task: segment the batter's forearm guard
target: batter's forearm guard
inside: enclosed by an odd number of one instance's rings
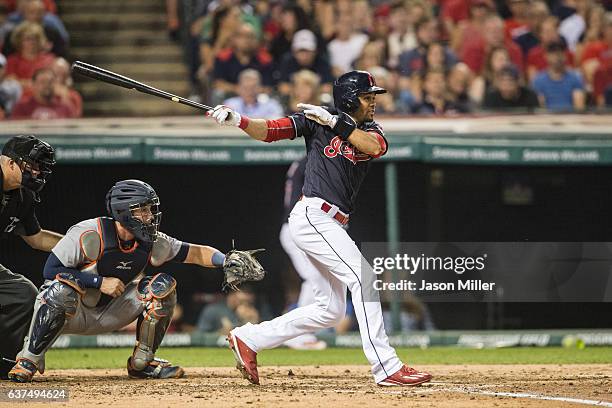
[[[337,120],[335,125],[333,128],[334,132],[343,140],[347,140],[348,138],[357,127],[356,123],[351,116],[345,113],[340,111],[337,116]]]

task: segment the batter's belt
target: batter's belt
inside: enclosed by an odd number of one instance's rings
[[[323,212],[327,214],[332,218],[333,218],[341,224],[344,225],[348,224],[349,220],[349,215],[344,213],[336,206],[327,202],[324,200],[317,197],[306,197],[301,195],[298,201],[304,201],[304,202],[318,206]]]

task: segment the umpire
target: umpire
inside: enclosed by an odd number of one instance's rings
[[[63,236],[41,228],[35,214],[35,206],[40,202],[39,193],[43,188],[55,162],[54,157],[54,149],[48,144],[32,135],[19,135],[8,140],[4,146],[0,158],[0,234],[12,233],[21,236],[28,245],[35,249],[49,252]],[[22,275],[14,273],[0,264],[0,332],[2,336],[0,343],[0,378],[5,379],[13,363],[6,360],[14,360],[16,355],[21,348],[31,320],[37,290],[33,283]]]

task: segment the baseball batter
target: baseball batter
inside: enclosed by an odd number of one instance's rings
[[[228,339],[240,370],[245,378],[255,384],[259,383],[256,356],[260,350],[278,346],[292,338],[324,328],[335,326],[345,315],[346,289],[350,290],[360,330],[364,352],[371,365],[375,383],[384,386],[418,385],[431,380],[430,373],[417,371],[403,364],[390,344],[384,329],[380,303],[363,301],[362,273],[373,273],[370,268],[362,270],[362,255],[354,242],[343,228],[354,209],[357,193],[373,159],[381,157],[387,150],[387,143],[380,125],[373,121],[376,104],[376,95],[387,91],[376,85],[373,77],[366,71],[351,71],[339,77],[334,84],[333,93],[336,111],[330,111],[318,106],[299,104],[300,112],[275,120],[250,119],[222,105],[216,106],[211,115],[219,124],[239,127],[254,139],[266,142],[302,137],[306,143],[307,157],[302,199],[295,205],[289,218],[289,229],[295,243],[309,258],[324,279],[318,280],[315,289],[315,303],[295,309],[275,319],[255,325],[247,324],[232,330]]]
[[[117,330],[137,319],[136,346],[127,361],[127,371],[131,378],[176,378],[184,376],[184,369],[154,357],[171,320],[176,301],[176,280],[165,272],[151,276],[142,276],[146,265],[160,266],[167,262],[177,262],[195,264],[205,267],[224,266],[225,255],[212,247],[182,242],[158,231],[161,218],[158,196],[151,186],[139,180],[125,180],[116,183],[106,195],[106,207],[109,216],[85,220],[73,226],[52,250],[44,269],[45,282],[35,302],[33,318],[17,362],[9,374],[10,379],[17,382],[29,382],[37,371],[43,374],[45,367],[45,354],[61,333],[93,335]]]

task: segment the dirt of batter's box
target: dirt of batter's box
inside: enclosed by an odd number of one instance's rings
[[[438,365],[417,367],[433,373],[434,381],[419,387],[376,387],[367,366],[318,366],[260,367],[261,386],[252,385],[242,378],[236,369],[226,367],[186,368],[186,378],[171,380],[129,380],[124,369],[73,370],[49,370],[43,375],[37,375],[31,384],[0,383],[0,392],[9,388],[47,388],[68,387],[70,401],[53,403],[51,407],[156,407],[308,407],[352,407],[450,407],[549,407],[582,406],[562,400],[547,400],[527,398],[523,394],[604,402],[603,406],[612,406],[612,367],[607,365]],[[520,395],[516,396],[485,395],[489,392],[505,392]],[[0,402],[0,406],[19,406]],[[39,405],[28,403],[27,407]]]

